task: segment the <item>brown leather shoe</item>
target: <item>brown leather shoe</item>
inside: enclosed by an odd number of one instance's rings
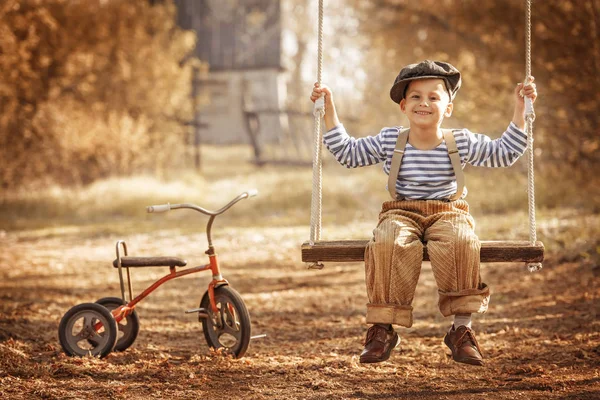
[[[452,352],[453,360],[457,362],[481,366],[484,364],[480,349],[475,337],[474,332],[469,328],[465,326],[459,326],[457,330],[453,327],[446,335],[444,338],[444,343],[449,347]]]
[[[384,361],[388,359],[393,348],[396,347],[400,340],[398,334],[394,332],[393,327],[389,330],[380,325],[373,325],[368,329],[364,349],[360,356],[360,363],[375,363]]]

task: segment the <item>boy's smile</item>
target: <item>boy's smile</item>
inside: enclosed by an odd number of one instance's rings
[[[418,79],[413,81],[408,85],[405,98],[400,103],[400,107],[403,113],[407,115],[411,126],[416,127],[429,128],[436,127],[440,125],[444,117],[448,117],[452,114],[453,105],[450,100],[444,81],[441,79]]]

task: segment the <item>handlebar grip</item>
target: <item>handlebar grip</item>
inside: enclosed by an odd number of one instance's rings
[[[168,204],[158,205],[148,206],[147,208],[147,212],[150,213],[158,213],[170,211],[171,207],[170,203],[166,203]]]
[[[248,197],[253,197],[257,195],[258,194],[258,190],[256,189],[252,189],[247,191]]]

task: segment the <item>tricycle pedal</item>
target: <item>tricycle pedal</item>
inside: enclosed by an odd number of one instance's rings
[[[201,318],[208,318],[208,314],[206,309],[204,308],[196,308],[194,309],[186,310],[185,313],[198,313],[200,319]]]

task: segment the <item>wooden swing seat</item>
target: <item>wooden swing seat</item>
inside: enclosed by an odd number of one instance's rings
[[[312,245],[308,242],[303,243],[301,250],[303,262],[353,262],[364,261],[364,256],[365,250],[368,240],[340,240],[336,241],[317,241]],[[544,244],[538,240],[534,246],[529,241],[481,241],[480,262],[516,262],[541,263],[544,258]],[[429,261],[426,245],[424,246],[423,257],[423,261]]]

